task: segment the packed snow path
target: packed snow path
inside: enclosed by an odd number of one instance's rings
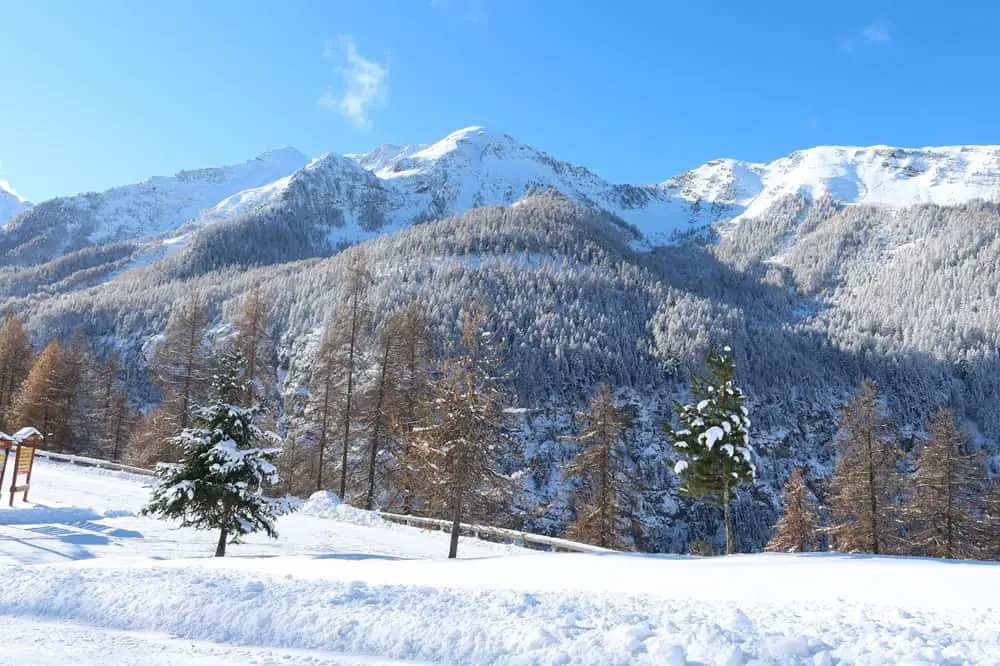
[[[281,540],[254,539],[232,549],[233,557],[210,559],[214,537],[134,515],[148,494],[149,479],[38,462],[31,495],[40,505],[0,511],[0,557],[5,588],[0,595],[0,630],[7,636],[0,663],[32,663],[32,649],[72,655],[76,639],[82,643],[72,663],[229,663],[346,664],[386,662],[544,664],[1000,664],[1000,565],[883,557],[759,555],[722,558],[534,553],[506,546],[463,539],[461,562],[443,560],[447,535],[382,523],[372,515],[322,500],[310,503],[306,512],[280,519]]]

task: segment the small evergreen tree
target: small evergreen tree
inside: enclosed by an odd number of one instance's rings
[[[511,479],[502,472],[503,460],[511,450],[511,441],[507,432],[511,397],[500,373],[502,363],[496,346],[485,329],[486,313],[480,306],[475,305],[461,313],[461,339],[453,355],[441,362],[430,390],[430,401],[424,422],[408,433],[409,462],[426,481],[430,494],[428,509],[445,513],[452,519],[449,558],[456,558],[461,523],[469,517],[507,503],[511,490]]]
[[[180,463],[158,465],[159,481],[154,488],[151,500],[142,513],[181,520],[182,526],[220,530],[215,556],[224,557],[227,543],[238,543],[242,536],[263,530],[272,539],[277,536],[274,524],[276,517],[293,507],[288,499],[272,499],[264,496],[265,487],[278,484],[277,472],[273,463],[280,450],[276,445],[258,449],[257,444],[279,444],[278,436],[262,431],[255,423],[254,418],[260,410],[259,405],[240,407],[234,404],[247,395],[242,354],[237,350],[226,353],[222,358],[214,382],[214,402],[194,410],[195,427],[184,428],[173,440],[182,452]]]
[[[980,509],[980,500],[985,480],[984,461],[972,451],[971,435],[957,428],[953,412],[948,408],[935,415],[928,424],[928,438],[919,450],[916,469],[909,482],[910,490],[903,508],[908,525],[907,540],[915,545],[919,554],[944,558],[969,558],[979,556],[985,537],[985,528]]]
[[[580,482],[572,496],[576,511],[576,518],[566,530],[565,537],[607,548],[623,548],[619,532],[619,520],[626,483],[623,473],[620,446],[623,433],[631,422],[632,410],[618,406],[609,387],[604,384],[590,402],[589,411],[577,414],[584,424],[583,430],[573,438],[583,446],[564,471],[564,477]]]
[[[818,528],[819,524],[818,503],[808,488],[801,468],[795,468],[789,477],[784,488],[785,510],[783,515],[777,522],[775,535],[766,546],[765,550],[773,552],[812,552],[818,549]]]
[[[742,390],[735,385],[735,365],[728,346],[721,353],[711,352],[706,359],[706,373],[704,377],[694,379],[691,386],[694,402],[677,407],[677,420],[682,427],[676,431],[668,424],[667,431],[675,451],[684,457],[676,463],[674,469],[681,480],[680,493],[693,497],[704,499],[720,507],[723,511],[727,554],[733,554],[735,545],[730,507],[734,491],[742,483],[753,483],[756,474],[748,432],[750,424]]]
[[[830,507],[831,523],[829,530],[833,537],[835,549],[842,552],[861,552],[877,554],[892,552],[898,539],[898,500],[901,484],[896,466],[899,456],[895,425],[884,416],[880,409],[877,387],[869,378],[863,384],[853,402],[845,408],[835,442],[837,461],[831,481]]]
[[[24,381],[14,408],[13,422],[20,425],[36,427],[44,434],[46,447],[56,451],[61,451],[65,449],[68,436],[68,419],[65,409],[70,391],[66,384],[66,351],[56,338],[47,344],[39,355],[35,357],[27,377]]]
[[[264,398],[267,393],[269,381],[269,371],[273,358],[273,353],[268,335],[268,316],[270,305],[263,295],[259,283],[255,282],[247,291],[235,322],[236,333],[234,343],[246,360],[246,373],[248,392],[244,399],[247,404],[252,404],[255,400]]]
[[[8,313],[0,326],[0,431],[15,430],[14,413],[15,399],[22,384],[27,378],[32,367],[33,351],[28,334],[20,317]]]

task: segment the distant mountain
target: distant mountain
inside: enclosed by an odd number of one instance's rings
[[[345,156],[378,180],[363,179],[343,158],[327,154],[289,177],[234,195],[202,214],[198,222],[207,223],[276,208],[307,209],[315,218],[334,217],[332,241],[360,240],[424,221],[444,218],[487,205],[513,205],[529,194],[552,190],[615,216],[632,228],[635,242],[648,247],[670,243],[685,238],[703,239],[730,229],[744,219],[762,216],[788,198],[799,198],[807,202],[826,201],[835,206],[868,205],[900,208],[923,203],[954,205],[977,199],[1000,200],[1000,146],[977,146],[907,149],[879,146],[867,148],[820,147],[797,152],[766,164],[719,159],[654,185],[612,184],[585,168],[562,161],[502,133],[470,126],[429,145],[383,145],[368,153]],[[362,209],[369,209],[367,223],[360,224],[357,217]],[[351,183],[361,184],[362,191],[350,193]],[[375,198],[366,203],[366,192]]]
[[[756,163],[725,159],[713,160],[697,168],[666,180],[660,187],[676,197],[728,206],[739,213],[734,218],[760,217],[784,197],[800,196],[812,201],[823,199],[846,205],[867,205],[898,208],[919,204],[958,205],[977,199],[1000,201],[1000,146],[959,146],[916,148],[823,146],[795,152],[768,163]]]
[[[503,133],[470,126],[431,144],[383,145],[367,153],[342,156],[329,153],[311,161],[291,147],[272,151],[240,165],[183,172],[169,178],[156,177],[139,184],[42,202],[13,219],[0,233],[0,265],[41,264],[89,247],[128,242],[144,247],[142,260],[194,246],[213,257],[212,268],[232,257],[236,263],[270,263],[328,254],[344,246],[419,223],[444,218],[489,205],[513,205],[532,193],[554,191],[606,213],[631,235],[635,246],[648,248],[688,239],[701,241],[730,234],[743,220],[770,216],[790,198],[802,202],[802,214],[818,202],[837,208],[860,205],[900,208],[923,203],[957,205],[976,199],[1000,201],[1000,146],[962,146],[912,149],[885,147],[819,147],[796,152],[767,164],[721,158],[653,185],[611,184],[586,168],[556,159]],[[253,247],[234,248],[235,237],[268,238],[269,246],[255,261]],[[15,212],[25,205],[18,198],[0,193],[0,220],[5,207]],[[224,238],[227,249],[205,247]],[[206,231],[223,222],[224,228]]]
[[[507,135],[478,127],[462,129],[431,145],[384,145],[368,153],[345,156],[326,154],[291,175],[264,186],[237,193],[199,215],[195,224],[206,224],[282,208],[308,211],[320,226],[329,226],[332,246],[342,241],[360,240],[425,221],[440,219],[488,205],[512,205],[533,193],[552,190],[615,216],[631,226],[635,242],[664,243],[693,232],[702,232],[730,209],[692,206],[692,201],[670,195],[663,187],[610,184],[585,168],[558,160]],[[362,189],[352,193],[353,184]],[[323,217],[335,219],[331,225]]]
[[[308,159],[293,148],[285,148],[261,154],[253,159],[238,165],[182,171],[170,177],[154,177],[140,183],[122,186],[100,193],[88,193],[44,201],[20,213],[0,231],[0,263],[21,264],[44,262],[89,246],[146,239],[172,231],[210,206],[237,192],[269,183],[305,165]]]
[[[470,127],[458,131],[429,146],[383,146],[367,154],[351,156],[362,166],[371,171],[389,186],[414,202],[412,208],[428,219],[437,219],[486,205],[512,205],[531,192],[555,190],[566,196],[614,215],[631,225],[652,243],[667,242],[692,231],[697,231],[724,217],[727,211],[694,205],[696,198],[678,197],[662,186],[611,184],[586,168],[565,162],[517,141],[508,135],[479,127]]]
[[[8,220],[12,218],[24,210],[28,204],[13,189],[6,180],[0,179],[0,226],[6,224]]]

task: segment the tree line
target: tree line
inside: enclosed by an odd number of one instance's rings
[[[334,487],[342,498],[365,507],[449,517],[455,524],[450,554],[456,554],[459,522],[474,520],[508,523],[516,480],[509,472],[518,453],[512,427],[518,413],[499,345],[487,327],[487,307],[475,302],[460,311],[456,339],[436,338],[419,302],[411,302],[378,321],[359,304],[370,279],[362,253],[352,265],[345,320],[324,330],[306,388],[289,406],[283,425],[254,407],[256,421],[286,431],[276,463],[283,479],[280,490],[297,495]],[[885,415],[875,383],[868,379],[844,411],[832,446],[837,459],[832,477],[809,485],[803,468],[795,468],[785,484],[784,510],[767,550],[801,552],[820,550],[924,555],[951,558],[1000,557],[1000,484],[988,480],[984,455],[976,452],[971,434],[958,428],[952,410],[944,409],[928,422],[926,438],[908,458],[901,447],[898,426]],[[126,380],[113,360],[101,363],[90,358],[85,338],[77,333],[67,345],[53,339],[35,356],[22,320],[9,314],[0,327],[0,429],[31,423],[41,429],[52,449],[93,452],[143,465],[182,458],[182,436],[206,402],[213,373],[235,352],[241,360],[241,384],[226,395],[246,407],[277,401],[275,355],[268,333],[268,304],[257,287],[250,288],[223,344],[211,347],[206,306],[194,297],[175,310],[153,355],[149,370],[163,394],[159,405],[141,415],[127,399]],[[735,365],[729,347],[709,354],[704,374],[691,381],[691,403],[679,405],[664,430],[678,458],[673,465],[682,493],[722,509],[726,553],[736,550],[730,507],[740,486],[755,481],[755,454],[749,446],[749,421],[744,395],[735,382]],[[627,498],[631,483],[623,439],[635,420],[635,405],[618,401],[608,385],[602,385],[577,417],[579,431],[566,437],[578,448],[562,472],[573,515],[564,536],[608,548],[629,548]]]
[[[927,421],[926,433],[910,456],[906,456],[900,441],[899,427],[886,415],[875,382],[866,379],[851,403],[844,408],[834,446],[837,461],[832,476],[810,487],[803,469],[796,468],[785,483],[785,510],[767,547],[768,551],[805,552],[826,549],[852,553],[899,554],[947,558],[1000,559],[1000,482],[988,478],[986,456],[978,450],[972,433],[959,428],[952,410],[944,407]]]
[[[196,293],[174,308],[161,334],[148,349],[149,381],[158,391],[158,402],[139,411],[128,397],[136,377],[112,359],[96,360],[89,347],[94,343],[80,332],[64,343],[53,338],[36,357],[22,320],[8,315],[0,329],[0,429],[29,421],[47,433],[50,447],[74,452],[93,452],[145,465],[182,455],[175,436],[190,426],[193,412],[205,404],[223,349],[237,348],[246,362],[246,397],[269,408],[257,418],[283,436],[282,454],[276,458],[282,492],[303,495],[332,488],[345,500],[363,507],[518,525],[525,518],[516,502],[524,454],[515,435],[521,419],[515,406],[532,393],[517,390],[508,361],[518,342],[498,336],[495,318],[516,316],[516,310],[499,312],[487,300],[469,300],[447,320],[430,315],[430,304],[423,297],[372,308],[373,264],[362,250],[351,251],[339,302],[326,325],[304,337],[314,341],[300,383],[294,391],[278,389],[289,368],[275,337],[275,304],[257,282],[249,285],[228,321],[217,325],[206,300]],[[748,446],[749,416],[743,412],[731,351],[710,355],[704,377],[696,380],[689,391],[698,399],[677,409],[665,436],[679,459],[638,460],[628,450],[639,408],[606,383],[558,437],[570,443],[570,456],[560,465],[571,537],[608,547],[642,547],[634,524],[643,520],[641,507],[635,507],[638,464],[668,466],[679,480],[681,493],[697,499],[696,506],[720,507],[727,552],[736,550],[734,501],[748,496],[747,485],[756,479],[756,456]],[[773,548],[779,548],[788,522],[815,526],[795,543],[816,543],[815,548],[930,553],[920,532],[938,523],[914,518],[917,504],[930,502],[936,483],[920,479],[933,466],[917,458],[903,456],[898,434],[893,435],[895,477],[883,477],[876,439],[866,440],[867,464],[849,462],[848,411],[832,448],[838,457],[831,483],[792,491],[785,503],[806,495],[816,506],[801,516],[791,509],[779,524]],[[978,524],[979,544],[997,510],[983,504],[950,515],[952,550],[940,551],[966,557],[956,535]],[[867,515],[843,513],[846,498],[857,497],[856,487],[838,479],[867,483],[876,499]],[[949,496],[956,507],[964,496],[989,497],[983,460],[969,467],[981,476]],[[868,533],[868,546],[849,535]],[[671,489],[643,488],[649,494]]]

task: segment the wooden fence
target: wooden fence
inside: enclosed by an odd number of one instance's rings
[[[504,528],[462,523],[460,533],[485,540],[509,543],[555,552],[575,552],[590,553],[613,552],[607,549],[564,539]],[[380,518],[401,524],[450,532],[453,521],[447,520],[390,513],[379,513]]]
[[[74,455],[51,452],[40,449],[36,449],[35,456],[57,462],[62,462],[82,466],[98,468],[126,472],[139,475],[150,476],[156,476],[152,470],[94,458]]]

